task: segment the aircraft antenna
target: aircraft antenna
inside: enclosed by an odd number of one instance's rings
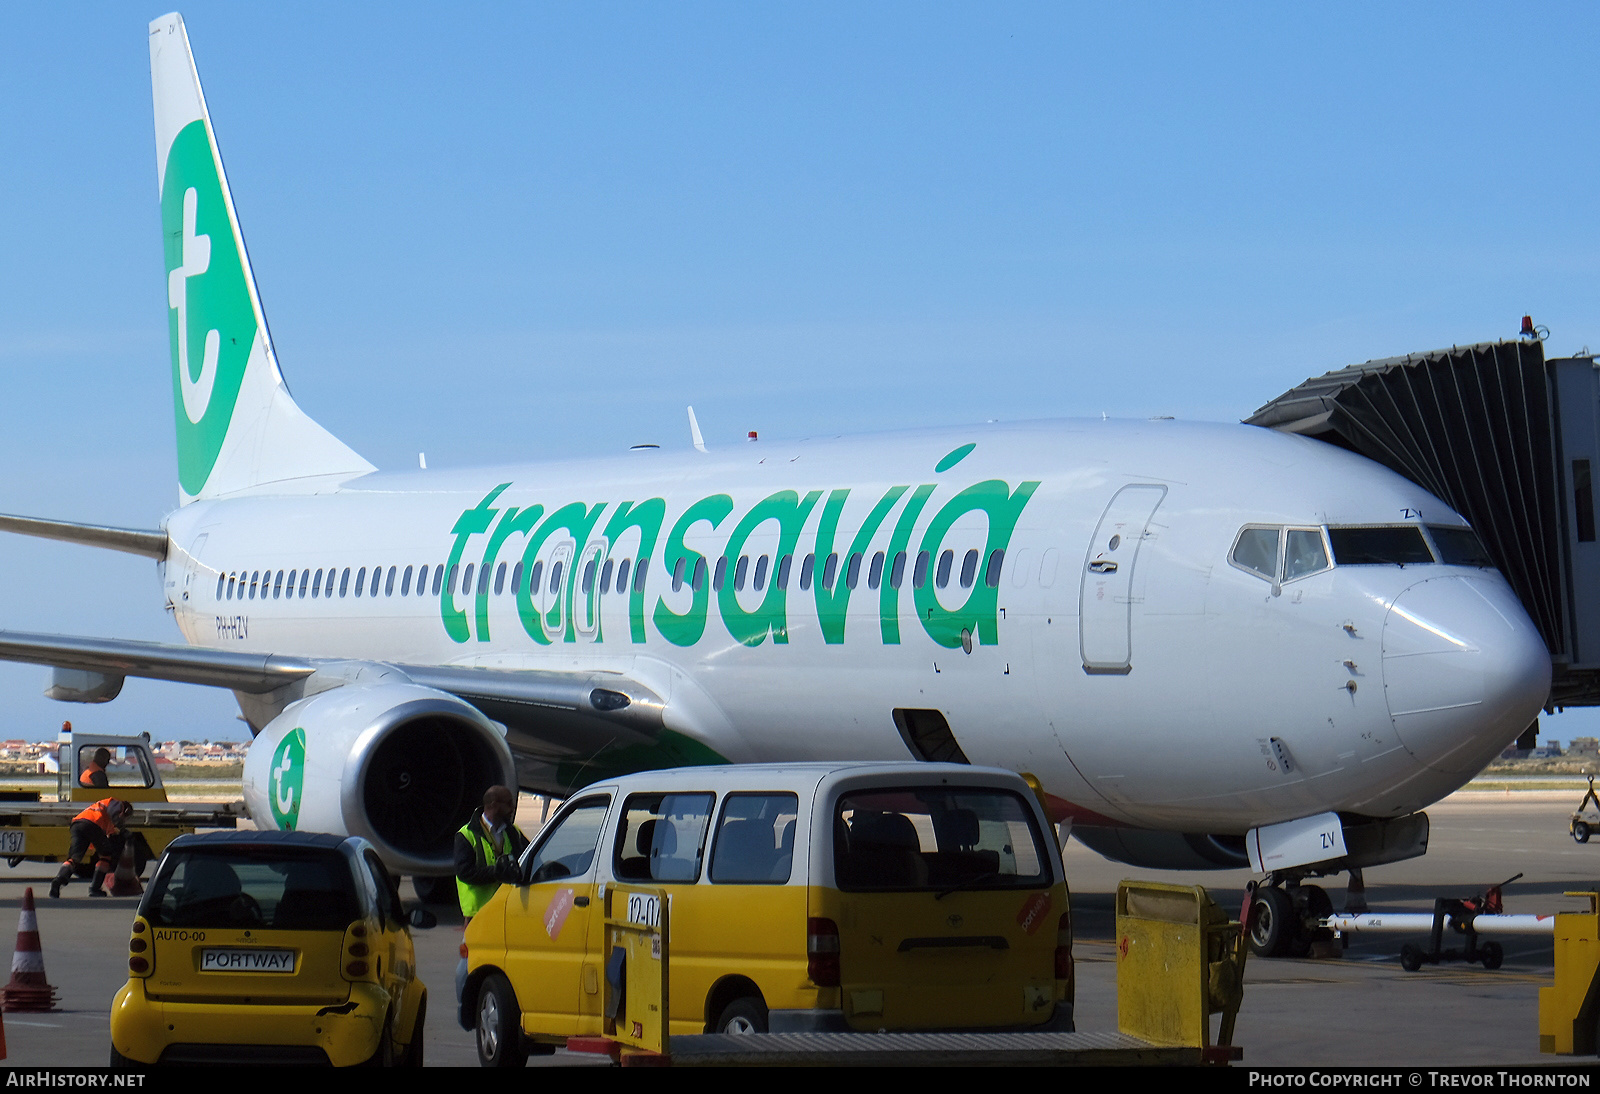
[[[705,443],[692,406],[687,407],[688,418],[693,446],[697,451],[703,452],[707,451]]]

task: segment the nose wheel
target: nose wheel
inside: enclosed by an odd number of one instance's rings
[[[1307,956],[1314,942],[1329,935],[1318,923],[1333,912],[1332,902],[1323,888],[1315,885],[1298,885],[1291,888],[1263,883],[1255,889],[1250,908],[1249,942],[1252,953],[1260,957]]]

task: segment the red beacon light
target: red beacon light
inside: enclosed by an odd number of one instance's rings
[[[756,430],[752,430],[747,432],[747,441],[753,442],[758,440],[758,434]]]
[[[1530,315],[1523,315],[1522,320],[1520,333],[1520,337],[1529,338],[1535,337],[1536,333],[1534,324]]]

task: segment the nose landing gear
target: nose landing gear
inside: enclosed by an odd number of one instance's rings
[[[1333,931],[1320,925],[1322,920],[1333,914],[1332,900],[1321,886],[1302,884],[1296,879],[1281,880],[1270,875],[1264,882],[1254,885],[1249,910],[1249,942],[1252,953],[1263,957],[1308,956],[1317,942],[1333,942]]]

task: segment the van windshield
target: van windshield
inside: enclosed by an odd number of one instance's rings
[[[1001,889],[1040,887],[1053,883],[1050,854],[1031,810],[1017,793],[999,789],[945,786],[854,791],[839,798],[834,815],[834,862],[837,887],[846,891],[952,891],[958,889]]]
[[[271,847],[198,848],[169,854],[141,905],[141,914],[155,927],[243,928],[254,927],[278,930],[343,930],[362,914],[350,867],[337,850]]]

